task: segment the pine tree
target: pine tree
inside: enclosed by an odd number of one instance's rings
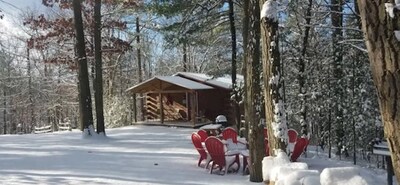
[[[333,66],[333,88],[335,89],[334,94],[335,99],[334,104],[334,118],[335,143],[337,147],[337,154],[341,155],[341,151],[343,147],[344,138],[345,134],[343,128],[344,123],[343,116],[343,107],[342,103],[343,99],[343,54],[342,45],[338,43],[343,39],[343,29],[342,31],[343,23],[343,17],[342,13],[343,9],[343,0],[331,0],[331,20],[333,29],[332,34],[332,44]]]

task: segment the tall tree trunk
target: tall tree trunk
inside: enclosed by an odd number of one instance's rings
[[[355,111],[351,111],[352,125],[352,129],[353,139],[352,137],[353,145],[353,164],[356,165],[356,141],[357,143],[356,137],[357,139],[356,134],[357,136],[356,130],[355,117],[358,116],[354,113],[357,112],[353,109]],[[356,76],[355,71],[355,61],[356,60],[352,61],[352,75],[351,80],[352,98],[350,99],[354,100],[356,99],[355,92],[355,80]],[[358,105],[359,104],[355,103],[356,104],[352,106],[358,107]]]
[[[287,137],[287,126],[282,93],[282,79],[280,75],[280,55],[279,48],[278,21],[277,14],[276,17],[261,17],[261,27],[262,49],[262,58],[264,77],[264,89],[266,116],[266,122],[268,130],[268,138],[270,150],[270,155],[274,157],[274,150],[279,149],[285,152],[287,146],[285,140]],[[259,5],[263,6],[265,2],[270,5],[270,7],[276,7],[278,2],[269,0],[261,0]],[[280,130],[279,134],[275,135],[277,133],[278,129]]]
[[[104,113],[103,108],[103,87],[102,66],[102,62],[101,39],[101,0],[95,0],[94,11],[94,37],[95,71],[95,81],[94,85],[95,97],[96,121],[97,123],[96,128],[96,132],[99,133],[105,133]]]
[[[76,45],[78,68],[78,80],[79,86],[78,84],[79,101],[80,121],[82,130],[88,129],[88,134],[91,135],[94,134],[90,132],[90,127],[94,127],[93,126],[92,103],[90,91],[88,72],[87,57],[86,59],[85,45],[82,16],[81,11],[81,5],[80,0],[73,0],[73,6],[75,26],[76,38]]]
[[[3,117],[4,124],[3,127],[3,134],[7,134],[7,130],[9,125],[7,125],[7,121],[12,119],[9,118],[12,116],[9,116],[8,111],[9,107],[8,109],[7,95],[8,97],[11,93],[8,86],[10,84],[11,70],[10,71],[11,65],[10,67],[11,63],[10,61],[7,61],[7,77],[8,77],[6,82],[7,82],[4,88],[3,89],[4,102],[2,103],[4,104]],[[11,123],[11,121],[8,122]],[[10,131],[9,133],[11,133]]]
[[[385,10],[386,0],[358,0],[358,4],[362,21],[362,27],[365,37],[373,78],[377,91],[381,114],[383,120],[385,136],[388,142],[395,174],[399,183],[400,181],[400,98],[400,42],[396,39],[394,31],[396,30],[400,30],[400,25],[399,12],[395,10],[395,17],[391,19]],[[391,0],[392,4],[395,1]]]
[[[356,0],[352,0],[354,1],[355,15],[357,21],[357,25],[360,30],[362,29],[361,19],[360,12],[358,4],[358,1]]]
[[[57,104],[58,104],[55,108],[55,118],[57,130],[59,130],[59,124],[64,121],[62,120],[64,119],[63,116],[62,112],[63,108],[61,105],[63,105],[61,95],[60,89],[57,89],[56,93],[60,96],[58,97],[57,98]],[[57,87],[60,87],[61,85],[61,80],[62,79],[61,68],[63,67],[59,66],[58,67],[58,74]]]
[[[357,141],[358,136],[357,138],[356,126],[356,122],[355,117],[358,115],[352,115],[353,143],[353,163],[356,164],[357,162],[357,158],[356,154],[357,148],[356,149]],[[356,66],[360,66],[356,64],[358,56],[359,55],[355,55],[352,63],[353,67],[352,65],[352,77],[353,99],[355,99],[356,98],[355,89],[357,85],[355,83],[360,84],[360,82],[355,82],[356,78],[356,74],[358,77],[359,73],[358,75],[355,70]],[[358,28],[361,29],[362,29],[361,25],[361,20],[360,13],[357,0],[354,0],[355,13],[356,23]],[[359,103],[357,103],[357,111],[355,112],[361,113],[361,107]],[[358,99],[359,102],[362,101],[362,97]],[[361,33],[358,35],[362,36]]]
[[[32,129],[36,125],[35,121],[34,110],[33,94],[32,89],[32,77],[31,72],[30,55],[30,51],[28,45],[27,47],[27,64],[28,82],[28,87],[29,99],[30,117],[30,126],[28,128],[30,129],[26,130],[30,133]]]
[[[188,67],[187,52],[187,46],[186,39],[183,43],[183,72],[188,72]]]
[[[332,154],[332,109],[330,105],[328,105],[328,120],[327,124],[328,136],[328,158],[331,158]],[[332,97],[331,92],[328,92],[328,100],[331,100]],[[331,83],[329,79],[328,82],[328,89],[331,89]],[[328,78],[332,77],[331,76],[331,75],[332,74],[328,73]],[[328,70],[330,71],[330,69]]]
[[[249,6],[250,2],[249,0],[245,0],[243,4],[243,13],[244,15],[242,20],[243,26],[242,32],[243,42],[243,46],[244,54],[248,53],[247,47],[248,43],[249,35],[248,33],[249,29],[249,24],[250,20],[249,15],[250,17],[249,10]],[[243,61],[242,73],[244,76],[245,81],[247,78],[248,78],[247,69],[247,63],[248,59],[245,57],[244,56]],[[248,123],[246,120],[246,108],[244,108],[244,112],[243,114],[245,115],[244,119],[245,119],[243,127],[245,128],[245,132],[244,136],[248,141],[248,137],[249,129]],[[244,88],[243,98],[244,102],[246,102],[246,92]],[[245,82],[244,87],[245,88],[246,88],[246,82]],[[243,105],[246,106],[245,104]]]
[[[309,36],[310,31],[311,27],[309,26],[304,27],[304,33],[302,43],[301,51],[301,55],[299,59],[299,73],[298,77],[299,87],[299,94],[301,94],[300,109],[300,121],[302,128],[301,135],[306,136],[308,133],[307,127],[308,123],[307,118],[307,91],[305,86],[306,80],[306,76],[305,72],[306,64],[307,51]],[[305,24],[310,26],[311,21],[311,13],[313,2],[313,0],[308,0],[308,4],[307,9],[305,15]]]
[[[141,54],[140,37],[140,26],[139,17],[136,17],[136,34],[137,51],[138,69],[138,78],[139,82],[142,82],[143,80],[142,63],[141,58]],[[144,99],[142,98],[140,98],[140,103],[139,101],[141,113],[141,120],[143,121],[145,120],[145,116]],[[141,97],[143,97],[143,94],[138,95]],[[136,96],[133,97],[136,98]],[[135,105],[136,107],[136,104]]]
[[[229,16],[230,26],[231,40],[232,56],[231,54],[232,62],[231,76],[232,80],[232,91],[234,98],[233,102],[232,100],[231,100],[234,110],[233,109],[235,119],[234,122],[238,129],[242,128],[241,127],[240,122],[240,116],[239,99],[237,89],[236,79],[237,73],[237,51],[236,36],[236,32],[234,14],[234,5],[233,0],[228,0],[229,6]]]
[[[335,106],[335,140],[337,147],[337,152],[341,159],[341,151],[343,144],[344,131],[343,124],[343,110],[341,105],[343,98],[343,86],[342,82],[343,72],[342,68],[343,64],[343,54],[342,47],[339,43],[343,38],[343,29],[342,31],[343,23],[343,14],[342,16],[343,7],[342,9],[343,0],[331,0],[331,19],[332,25],[334,29],[332,33],[333,58],[333,76],[335,81],[334,90],[336,99],[333,101]]]
[[[262,95],[260,81],[261,66],[260,59],[260,15],[259,0],[249,0],[249,14],[248,41],[246,46],[245,61],[246,68],[245,89],[245,115],[246,123],[249,127],[248,137],[249,145],[250,159],[253,166],[250,170],[250,182],[263,182],[262,173],[262,161],[264,156],[264,144],[263,127],[260,123],[262,100]]]
[[[4,135],[7,134],[7,96],[6,85],[4,85],[5,87],[3,89],[3,96],[4,100],[3,103],[4,107],[3,112],[3,133]]]

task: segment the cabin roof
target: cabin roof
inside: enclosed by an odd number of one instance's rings
[[[178,76],[156,76],[152,78],[142,82],[134,86],[127,89],[126,91],[134,93],[143,93],[148,92],[153,90],[156,91],[161,91],[166,89],[174,85],[188,90],[199,90],[214,89],[213,87],[191,80]]]
[[[175,76],[181,76],[185,78],[188,78],[196,81],[203,82],[203,83],[211,86],[216,87],[222,88],[230,90],[232,89],[232,86],[231,75],[226,75],[219,77],[214,77],[206,74],[198,73],[183,72],[179,72],[174,75]],[[242,75],[237,75],[237,82],[240,83],[244,81],[244,79]]]

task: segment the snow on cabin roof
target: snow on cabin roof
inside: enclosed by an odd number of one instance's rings
[[[183,72],[179,72],[174,75],[175,76],[180,76],[203,82],[206,84],[213,86],[222,87],[220,88],[230,89],[232,88],[232,84],[231,75],[225,75],[221,77],[213,78],[215,77],[206,74],[198,73]],[[244,81],[244,79],[242,75],[237,75],[237,80],[239,83]]]
[[[156,84],[159,84],[156,82],[161,81],[166,82],[172,84],[188,89],[193,90],[197,90],[214,89],[213,87],[187,79],[182,77],[176,76],[156,76],[136,85],[127,89],[126,91],[140,92],[146,89],[146,87]]]
[[[212,87],[207,85],[192,81],[193,80],[188,80],[188,79],[177,76],[165,76],[161,77],[157,77],[161,80],[177,85],[183,87],[187,89],[197,90],[206,89],[215,89]]]
[[[173,75],[174,76],[182,76],[190,78],[196,80],[202,81],[206,81],[212,79],[212,76],[210,76],[206,74],[199,73],[183,72],[179,72]]]

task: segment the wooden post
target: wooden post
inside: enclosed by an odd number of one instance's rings
[[[148,99],[147,100],[149,93],[143,93],[142,95],[141,93],[141,98],[143,101],[143,105],[139,105],[143,108],[141,108],[142,112],[142,121],[143,121],[147,122],[148,120],[148,119],[147,115],[149,111],[148,108],[147,104],[148,102],[147,103]]]
[[[195,95],[196,109],[196,117],[199,117],[199,112],[198,99],[198,93],[196,90]]]
[[[162,97],[162,93],[160,91],[159,96],[160,110],[160,116],[161,124],[165,123],[164,122],[164,110]]]
[[[196,116],[195,109],[196,105],[195,98],[195,92],[192,92],[190,98],[191,99],[190,102],[191,102],[190,105],[191,109],[190,114],[191,112],[191,118],[193,123],[193,127],[195,127],[196,121]]]
[[[136,124],[137,120],[137,112],[136,97],[136,93],[134,93],[133,96],[133,103],[132,101],[133,107],[133,115],[134,121]]]
[[[160,107],[159,105],[160,111],[160,119],[162,125],[164,122],[164,109],[163,104],[162,95],[161,91],[163,90],[162,85],[162,81],[160,81],[159,86],[159,101]]]
[[[386,163],[387,173],[387,183],[388,185],[392,185],[393,183],[393,177],[394,173],[392,163],[391,157],[390,156],[386,156],[386,160],[387,164]]]
[[[186,106],[185,104],[187,110],[186,111],[186,115],[187,113],[186,118],[188,122],[190,119],[189,120],[190,116],[190,108],[189,104],[190,100],[189,102],[189,95],[187,91],[185,94],[186,98],[185,99],[186,103],[185,101]]]
[[[382,155],[382,169],[385,169],[385,156]]]

